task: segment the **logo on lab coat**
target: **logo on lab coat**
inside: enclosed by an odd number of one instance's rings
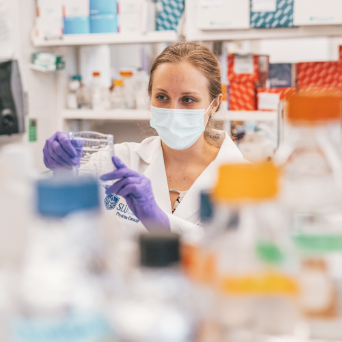
[[[107,195],[104,200],[105,206],[107,210],[114,210],[119,202],[120,201],[120,197],[116,195]]]

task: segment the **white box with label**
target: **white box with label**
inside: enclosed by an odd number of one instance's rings
[[[298,26],[307,25],[321,25],[342,24],[342,0],[294,0],[294,25]]]
[[[141,13],[142,9],[143,6],[145,1],[143,0],[119,0],[118,2],[119,12],[120,14],[137,13]]]
[[[66,17],[85,17],[90,15],[90,7],[89,0],[64,0],[63,9],[65,18]]]
[[[140,33],[142,30],[142,21],[141,14],[132,13],[128,13],[126,14],[120,14],[119,17],[119,32],[124,34],[129,33]]]
[[[37,17],[45,19],[50,18],[62,18],[63,14],[62,9],[62,0],[37,0]]]
[[[233,29],[246,29],[250,28],[250,0],[196,0],[196,16],[197,28],[201,30]]]

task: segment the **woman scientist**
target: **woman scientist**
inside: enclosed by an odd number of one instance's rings
[[[103,180],[119,180],[106,190],[107,196],[107,209],[112,210],[115,223],[128,229],[169,230],[179,233],[199,229],[199,196],[201,189],[211,186],[215,178],[219,164],[244,162],[242,155],[225,131],[212,131],[209,124],[214,113],[218,110],[222,99],[221,74],[220,66],[214,54],[206,47],[193,43],[177,43],[166,48],[155,60],[151,68],[148,90],[151,102],[152,117],[150,123],[160,136],[149,137],[140,143],[124,143],[115,145],[116,156],[112,158],[117,170],[102,176]],[[45,166],[51,169],[63,167],[69,168],[77,164],[76,153],[66,133],[58,132],[47,140],[43,150]]]

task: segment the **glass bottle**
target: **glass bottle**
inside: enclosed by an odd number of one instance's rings
[[[115,80],[114,79],[113,84],[114,87],[110,97],[111,101],[111,108],[114,109],[124,109],[125,107],[124,101],[123,82],[122,80]]]

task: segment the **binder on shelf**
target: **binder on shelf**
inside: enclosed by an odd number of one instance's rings
[[[157,6],[157,16],[156,25],[157,31],[172,30],[177,31],[177,28],[179,21],[181,18],[185,7],[184,0],[158,0],[156,4]],[[241,1],[243,0],[238,0]]]

